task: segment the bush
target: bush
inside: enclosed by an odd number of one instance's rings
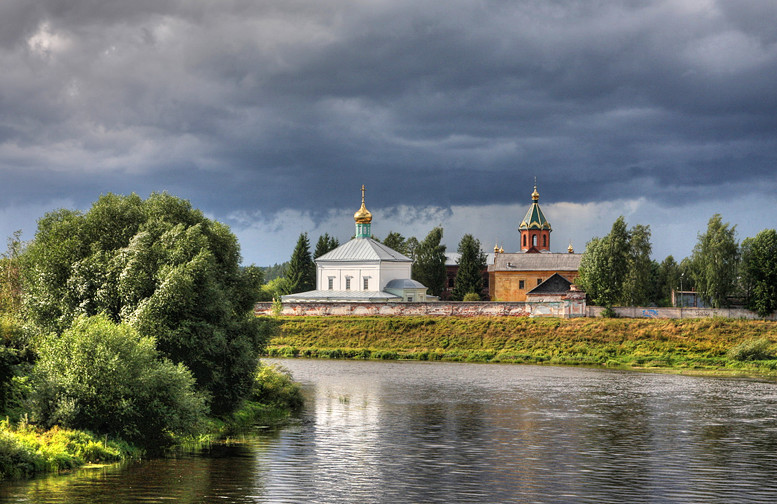
[[[727,353],[727,357],[732,360],[739,361],[767,360],[775,358],[773,353],[769,351],[772,343],[768,338],[759,338],[745,341],[731,348]]]
[[[1,421],[0,426],[0,479],[27,477],[39,472],[67,470],[86,463],[115,462],[138,455],[127,446],[114,441],[99,440],[89,433],[56,427],[49,430],[42,430],[32,426],[25,421],[21,421],[17,426],[13,426],[7,421]]]
[[[467,302],[480,301],[481,299],[480,294],[479,296],[477,293],[472,292],[465,294],[462,300],[462,301]]]
[[[161,359],[155,347],[154,339],[140,336],[133,328],[123,324],[114,324],[103,315],[92,317],[81,317],[60,337],[45,338],[39,348],[39,358],[33,370],[33,410],[35,418],[46,426],[60,425],[119,437],[146,447],[155,447],[168,441],[170,433],[187,432],[194,428],[203,417],[206,410],[204,398],[194,390],[194,379],[185,366]]]
[[[303,405],[303,399],[299,385],[294,382],[289,371],[279,365],[260,365],[257,370],[252,390],[251,399],[257,402],[271,405],[276,407],[293,409],[298,408]]]

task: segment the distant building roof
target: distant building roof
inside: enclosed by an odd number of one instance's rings
[[[461,254],[457,252],[445,252],[445,259],[446,257],[445,264],[447,266],[458,266],[461,256]],[[486,253],[486,265],[493,264],[495,255],[494,253]]]
[[[383,261],[404,262],[412,262],[412,259],[384,245],[371,238],[356,238],[321,256],[314,261],[318,262],[350,262],[354,261],[367,262],[379,262]]]
[[[529,291],[526,295],[549,294],[563,294],[570,291],[571,282],[557,273],[555,273],[550,277],[548,278],[539,285]]]
[[[315,290],[282,296],[282,302],[291,302],[295,301],[302,302],[331,302],[335,301],[358,302],[372,302],[395,301],[401,301],[402,297],[383,291],[363,291],[349,290],[345,291],[323,290]]]
[[[558,253],[505,253],[496,255],[493,265],[489,266],[489,271],[579,271],[582,254]]]
[[[390,281],[386,284],[385,289],[426,289],[428,288],[416,280],[408,279],[395,279]]]

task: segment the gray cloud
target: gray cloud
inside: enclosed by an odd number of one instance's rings
[[[582,2],[537,0],[468,2],[352,1],[111,1],[71,0],[52,2],[5,0],[0,6],[0,197],[1,205],[38,204],[65,198],[84,208],[101,193],[166,190],[185,197],[219,219],[241,211],[269,216],[284,209],[298,209],[320,220],[332,209],[351,208],[355,186],[368,183],[372,205],[380,207],[515,204],[537,175],[545,201],[589,202],[645,198],[656,205],[687,206],[713,199],[774,194],[777,153],[777,33],[773,28],[777,5],[773,2],[679,0]]]

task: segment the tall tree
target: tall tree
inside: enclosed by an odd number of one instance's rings
[[[747,299],[747,307],[756,312],[761,316],[765,317],[777,310],[777,232],[773,229],[767,229],[760,232],[753,238],[746,238],[742,244],[742,279]]]
[[[451,299],[459,301],[463,300],[464,296],[469,293],[474,293],[480,296],[483,289],[483,272],[487,266],[486,254],[482,250],[481,243],[470,234],[465,234],[462,238],[458,247],[458,251],[461,255],[458,264],[459,268],[455,279],[454,288],[451,294]]]
[[[610,307],[616,304],[629,305],[647,304],[650,300],[653,281],[650,236],[649,226],[637,225],[627,230],[625,219],[621,215],[613,224],[610,233],[603,238],[594,238],[587,245],[581,261],[577,283],[582,287],[594,304]]]
[[[586,249],[581,259],[579,275],[577,282],[585,291],[593,303],[597,305],[610,307],[620,302],[623,296],[623,284],[629,269],[629,259],[630,253],[629,236],[624,218],[620,216],[613,224],[611,232],[603,238],[594,238],[586,244]]]
[[[62,334],[78,316],[104,314],[113,321],[129,323],[142,337],[153,337],[162,355],[189,368],[196,378],[198,388],[208,393],[214,414],[228,411],[250,392],[262,339],[261,323],[251,313],[259,292],[251,272],[239,267],[240,255],[237,239],[225,225],[208,219],[188,202],[164,193],[155,193],[145,200],[136,195],[124,196],[110,194],[100,197],[86,213],[61,210],[50,213],[39,220],[36,234],[23,256],[24,304],[26,313],[41,335]]]
[[[427,287],[432,295],[439,296],[445,287],[447,279],[447,274],[445,266],[445,254],[446,246],[441,243],[443,235],[443,229],[440,227],[435,227],[417,247],[415,250],[415,261],[412,266],[412,277]]]
[[[651,274],[652,262],[650,256],[652,249],[650,240],[651,232],[649,226],[637,224],[628,233],[628,248],[627,271],[623,283],[621,299],[624,305],[635,306],[643,306],[649,303],[652,289]]]
[[[416,259],[417,250],[419,246],[419,240],[413,236],[408,238],[405,242],[406,256],[414,260]]]
[[[325,234],[320,236],[317,242],[314,253],[314,259],[316,259],[331,251],[335,249],[339,246],[339,240],[325,233]]]
[[[691,273],[697,290],[704,301],[713,307],[729,306],[729,297],[734,294],[737,282],[739,257],[739,246],[736,240],[736,227],[723,222],[720,214],[716,214],[709,220],[706,233],[699,235],[697,243],[691,256]]]
[[[388,247],[404,255],[408,255],[407,245],[406,240],[400,233],[396,232],[390,232],[383,241],[382,243]]]
[[[291,293],[295,293],[309,291],[315,289],[315,265],[311,257],[310,250],[310,244],[308,238],[307,233],[301,233],[290,260],[289,265],[286,271],[286,278],[289,280]]]
[[[680,267],[671,254],[659,264],[657,273],[654,300],[658,306],[670,306],[671,302],[671,290],[680,290],[680,276],[681,274]]]

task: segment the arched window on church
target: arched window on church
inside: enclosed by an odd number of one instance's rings
[[[523,247],[526,247],[527,245],[527,239],[526,234],[524,234],[523,239]]]
[[[547,235],[543,235],[543,247],[547,247]]]
[[[537,236],[536,234],[532,236],[532,245],[536,247],[537,245]]]

